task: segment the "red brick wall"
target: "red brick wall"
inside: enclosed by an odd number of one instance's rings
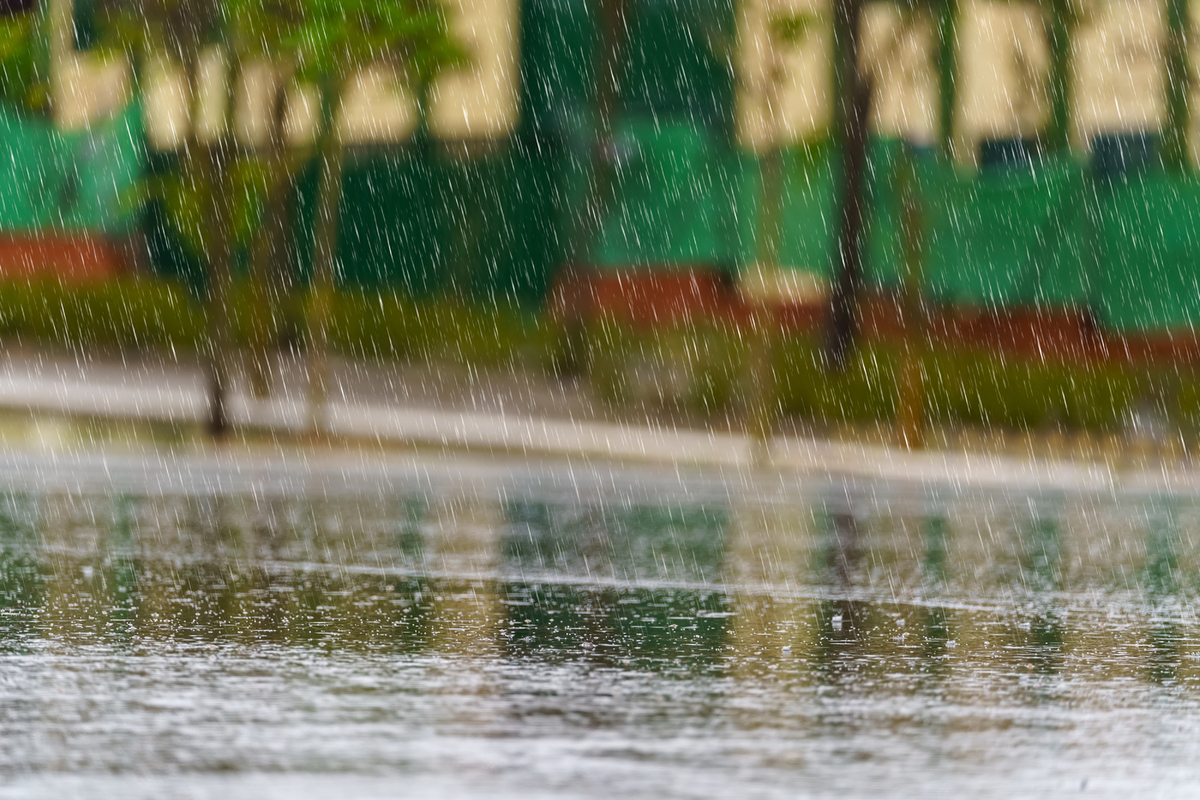
[[[66,282],[74,282],[105,279],[128,272],[127,247],[104,236],[84,233],[57,233],[15,234],[0,234],[0,279],[23,279],[56,277]]]

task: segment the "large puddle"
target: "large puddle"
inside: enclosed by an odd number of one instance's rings
[[[718,481],[675,476],[658,488],[642,474],[619,471],[575,482],[567,468],[551,467],[555,480],[395,481],[328,492],[188,491],[169,494],[25,488],[0,494],[0,798],[653,797],[1193,797],[1200,782],[1200,630],[1194,612],[1200,580],[1200,501],[1176,496],[957,491],[949,487],[850,485],[834,479],[737,492]]]

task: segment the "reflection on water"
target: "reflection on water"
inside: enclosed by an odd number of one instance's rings
[[[657,505],[623,494],[573,501],[505,491],[365,493],[359,497],[123,496],[13,493],[0,498],[0,790],[0,797],[614,796],[1060,796],[1064,794],[1191,796],[1197,781],[1200,661],[1195,605],[1200,518],[1190,498],[926,494],[829,485],[780,502],[735,503],[713,493]]]

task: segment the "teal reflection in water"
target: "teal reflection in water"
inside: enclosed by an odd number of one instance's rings
[[[707,505],[685,506],[658,506],[642,504],[619,504],[564,505],[541,502],[520,502],[507,504],[504,511],[507,522],[502,553],[509,568],[521,574],[558,571],[626,581],[654,580],[677,582],[700,582],[715,579],[721,572],[729,520],[728,509]]]

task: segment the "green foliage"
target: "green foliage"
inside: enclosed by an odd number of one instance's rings
[[[479,367],[517,366],[523,363],[537,363],[544,348],[545,335],[541,321],[516,306],[469,304],[450,298],[431,301],[417,301],[399,294],[344,292],[335,297],[330,320],[331,345],[337,350],[357,357],[448,362]]]
[[[704,414],[715,413],[741,404],[740,389],[748,343],[738,329],[713,322],[669,325],[650,333],[636,331],[618,320],[609,318],[597,322],[587,330],[587,359],[592,387],[598,396],[613,404],[632,404],[683,409]]]
[[[801,44],[813,30],[828,25],[828,18],[824,15],[808,11],[791,10],[784,12],[779,12],[772,15],[769,20],[769,28],[772,39],[778,43],[793,46]]]
[[[222,41],[230,4],[217,0],[93,0],[93,11],[98,33],[98,51],[109,56],[125,55],[135,67],[135,74],[140,74],[139,65],[148,59],[162,58],[188,64],[205,46]]]
[[[76,348],[117,347],[165,348],[192,352],[199,347],[204,329],[202,313],[184,289],[160,280],[131,278],[92,284],[66,285],[54,280],[0,283],[0,335],[26,343]]]
[[[265,221],[265,214],[272,190],[286,190],[286,183],[281,181],[270,159],[257,154],[248,154],[231,165],[231,180],[233,195],[230,199],[232,207],[232,229],[230,233],[235,247],[249,246]],[[297,163],[287,163],[284,168],[292,173],[298,170]]]
[[[303,19],[304,0],[91,0],[99,34],[98,50],[103,53],[124,55],[136,64],[147,58],[164,58],[185,64],[208,45],[224,45],[240,59],[262,57],[280,60],[288,55],[282,39]]]
[[[189,252],[196,256],[205,252],[206,186],[201,182],[189,178],[183,170],[177,169],[144,179],[138,183],[128,199],[130,205],[136,207],[147,201],[161,201],[172,226]]]
[[[601,399],[613,404],[620,404],[632,400],[631,375],[625,366],[632,362],[636,354],[644,352],[649,343],[622,321],[606,316],[592,322],[583,333],[584,363],[576,366],[587,373],[593,390]]]
[[[285,40],[303,18],[305,7],[303,0],[226,0],[222,5],[226,42],[242,59],[255,58],[266,58],[278,61],[291,59],[292,55],[285,44]]]
[[[183,352],[199,352],[205,334],[204,311],[186,289],[168,281],[151,278],[125,278],[108,282],[70,285],[54,280],[0,282],[0,335],[23,343],[76,348],[107,347],[165,348]],[[394,293],[345,292],[336,296],[332,313],[332,342],[337,350],[354,357],[403,360],[440,361],[479,367],[507,367],[542,363],[548,340],[545,327],[537,317],[515,306],[470,305],[451,299],[419,301]],[[244,281],[232,292],[230,308],[237,340],[245,343],[250,333],[252,304],[251,287]],[[276,332],[293,334],[303,328],[304,300],[299,298],[282,303],[273,321]]]
[[[1012,429],[1047,427],[1110,429],[1119,428],[1150,383],[1147,369],[1109,364],[1069,364],[1058,361],[1006,357],[999,354],[964,351],[941,350],[932,354],[926,365],[928,380],[927,411],[934,422],[992,425]]]
[[[284,38],[284,47],[295,53],[301,76],[323,84],[333,81],[339,83],[358,69],[373,64],[386,64],[396,69],[400,80],[409,86],[423,87],[443,70],[465,63],[466,54],[450,35],[445,5],[438,0],[298,0],[301,8],[299,19]]]
[[[121,199],[131,212],[147,202],[160,202],[174,231],[190,254],[198,257],[205,253],[205,241],[208,185],[182,163],[168,170],[142,179]],[[266,158],[251,153],[232,164],[231,230],[230,234],[235,248],[248,246],[261,228],[272,182],[276,179]]]
[[[46,68],[45,45],[42,34],[43,17],[40,13],[33,11],[0,17],[0,92],[0,98],[10,106],[36,112],[44,111],[49,105],[48,77]]]
[[[985,425],[1014,430],[1048,428],[1115,430],[1124,426],[1139,403],[1152,402],[1176,423],[1192,430],[1200,425],[1200,384],[1187,376],[1138,365],[1075,362],[1010,356],[989,351],[941,346],[926,355],[926,418],[935,425]],[[680,406],[699,413],[746,409],[752,399],[745,394],[749,340],[735,329],[709,323],[669,326],[646,332],[609,318],[594,324],[587,332],[589,377],[595,393],[609,403]],[[889,423],[894,421],[901,350],[895,344],[864,343],[842,374],[829,374],[824,368],[822,343],[813,337],[792,335],[779,342],[775,357],[776,401],[780,412],[822,425]]]
[[[884,346],[865,346],[856,348],[852,358],[841,373],[829,375],[824,368],[824,352],[820,342],[808,337],[790,337],[782,342],[778,350],[775,365],[777,398],[783,413],[797,414],[821,424],[855,423],[870,422],[892,418],[895,412],[897,361],[895,349]]]

